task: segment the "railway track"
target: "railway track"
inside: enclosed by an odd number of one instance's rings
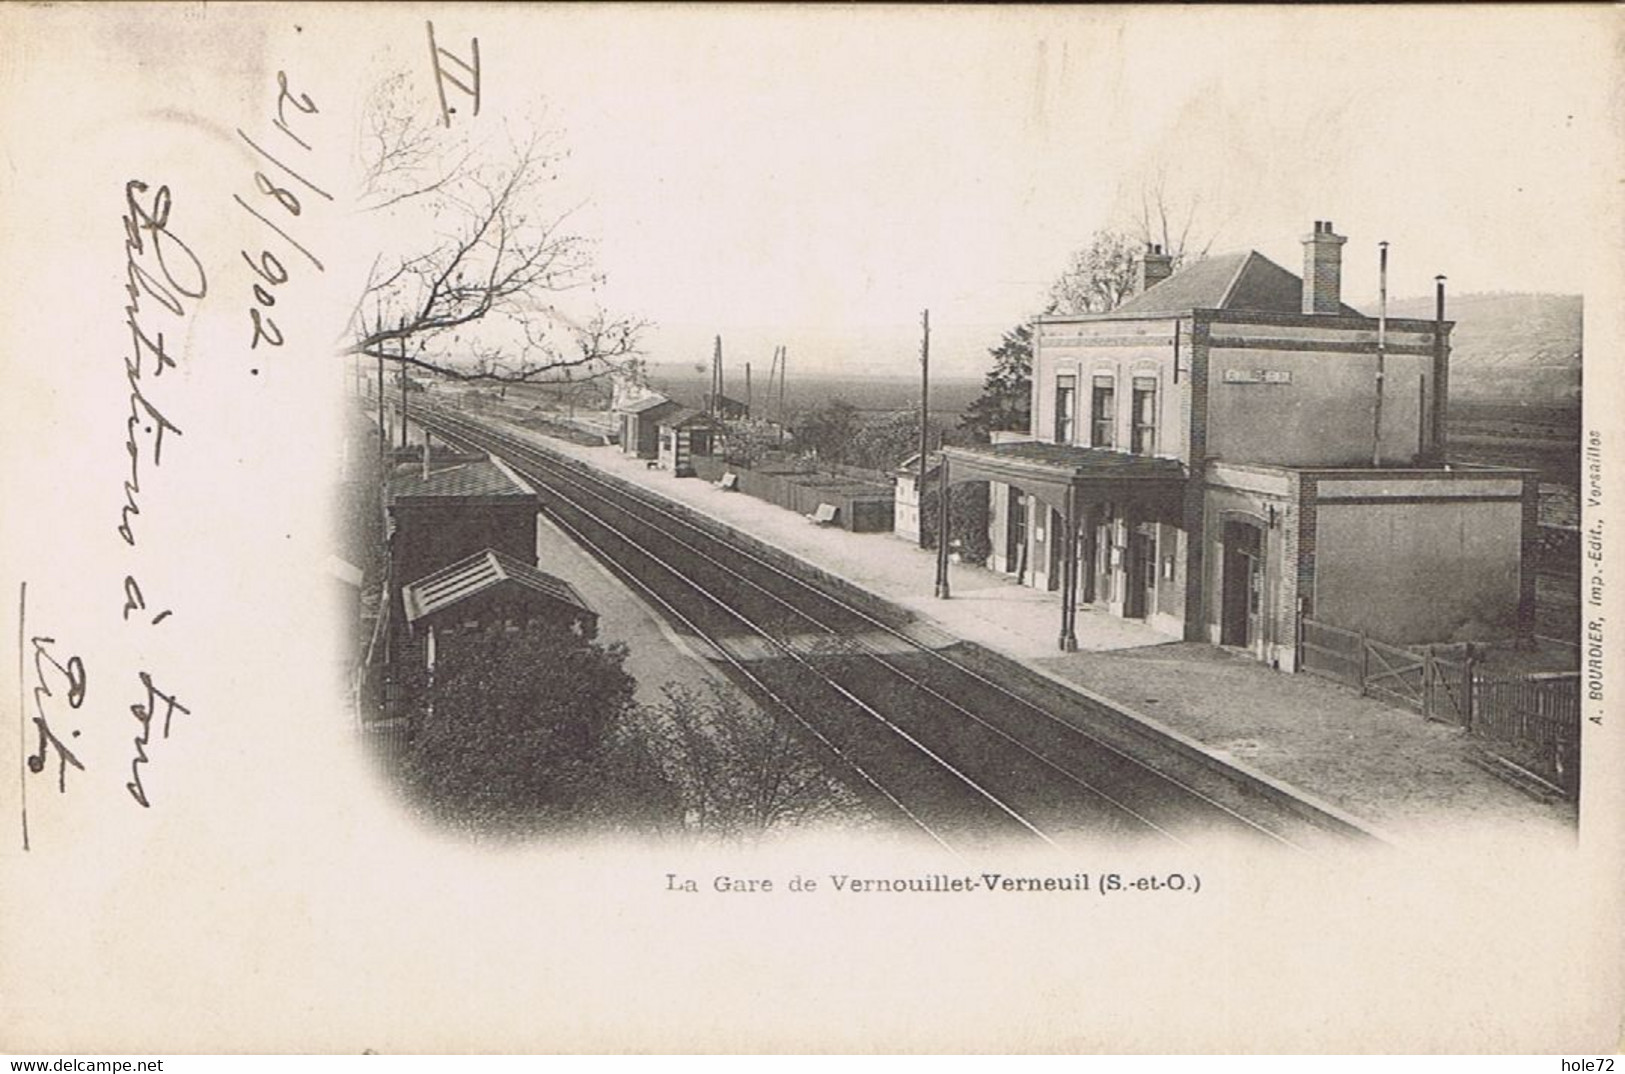
[[[421,408],[414,417],[441,438],[500,456],[536,485],[545,515],[710,655],[759,703],[786,718],[845,771],[847,784],[881,814],[891,814],[952,850],[1005,840],[1054,845],[1127,841],[1179,844],[1212,832],[1304,850],[1302,824],[1281,816],[1250,816],[1112,743],[944,651],[943,640],[926,638],[902,615],[863,608],[701,528],[648,495],[634,493],[511,433],[444,408]]]

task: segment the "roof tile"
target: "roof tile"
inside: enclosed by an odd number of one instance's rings
[[[432,499],[436,500],[466,498],[511,497],[534,497],[534,491],[514,478],[511,472],[488,459],[461,464],[441,470],[432,470],[426,479],[417,468],[397,475],[391,481],[391,501]]]
[[[1173,275],[1119,306],[1112,314],[1179,315],[1194,309],[1213,309],[1295,314],[1302,314],[1302,279],[1254,250],[1217,255],[1188,264]],[[1359,311],[1344,304],[1340,312],[1344,316],[1361,316]]]
[[[449,565],[404,586],[402,593],[408,622],[414,622],[500,584],[509,582],[559,602],[592,614],[592,610],[569,583],[495,550],[487,549]]]

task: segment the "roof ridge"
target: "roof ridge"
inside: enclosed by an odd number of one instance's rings
[[[523,491],[533,496],[537,495],[536,489],[531,485],[505,462],[495,454],[487,456],[488,460],[492,463],[517,486]]]
[[[1249,248],[1245,252],[1225,289],[1221,295],[1218,305],[1221,309],[1228,308],[1229,303],[1238,287],[1242,277],[1255,258],[1262,258],[1256,249]]]
[[[527,563],[522,559],[488,547],[440,568],[404,585],[403,594],[408,620],[413,622],[434,610],[451,605],[501,582],[513,583],[554,600],[572,605],[590,614],[597,614],[570,582]],[[483,564],[488,564],[492,570],[479,570]]]
[[[419,586],[443,575],[454,573],[459,570],[464,569],[475,561],[495,551],[487,548],[436,568],[410,581],[403,583],[403,587]]]
[[[541,569],[539,565],[534,565],[495,549],[489,551],[508,574],[509,580],[524,583],[527,576],[536,576],[562,589],[574,603],[586,610],[592,610],[585,600],[568,580]]]

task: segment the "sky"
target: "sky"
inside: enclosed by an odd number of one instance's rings
[[[798,368],[855,373],[910,370],[919,344],[920,311],[931,308],[934,355],[944,373],[977,374],[1000,331],[1040,311],[1046,286],[1095,229],[1130,223],[1142,191],[1160,175],[1175,207],[1196,206],[1196,233],[1218,251],[1253,247],[1295,272],[1312,220],[1328,219],[1348,238],[1344,297],[1358,305],[1375,299],[1378,240],[1391,242],[1391,296],[1430,294],[1434,274],[1448,274],[1451,290],[1583,291],[1591,263],[1599,169],[1618,104],[1605,93],[1611,19],[1606,9],[858,9],[809,8],[560,18],[553,33],[564,45],[528,71],[569,138],[573,177],[587,192],[609,299],[652,320],[651,358],[706,361],[718,333],[730,362],[767,361],[775,344],[786,343]],[[487,51],[491,85],[505,77],[511,53]]]
[[[482,111],[457,122],[489,134],[547,126],[566,150],[549,206],[575,207],[570,225],[593,240],[608,309],[650,322],[642,348],[655,363],[706,364],[720,334],[733,390],[747,360],[762,377],[777,345],[788,346],[792,373],[914,375],[924,310],[931,310],[933,371],[940,376],[981,376],[1002,333],[1041,311],[1049,285],[1097,229],[1131,227],[1146,189],[1161,182],[1175,210],[1194,210],[1193,238],[1216,252],[1253,247],[1296,273],[1313,220],[1329,219],[1344,236],[1344,299],[1374,311],[1378,241],[1389,241],[1393,297],[1429,295],[1435,274],[1447,274],[1451,291],[1584,292],[1588,278],[1622,267],[1599,222],[1617,215],[1602,177],[1620,174],[1622,105],[1611,52],[1620,40],[1616,11],[1605,6],[1467,7],[1147,7],[493,6],[357,8],[331,7],[183,7],[161,29],[130,8],[87,21],[101,65],[120,64],[143,88],[131,99],[164,101],[196,144],[230,145],[233,125],[257,120],[259,88],[280,64],[317,98],[329,127],[358,129],[366,91],[386,75],[402,76],[421,101],[433,100],[423,20],[433,18],[445,43],[481,39]],[[53,92],[92,111],[96,82],[62,82]],[[327,245],[359,254],[363,276],[373,243],[347,240]],[[325,274],[340,299],[360,290],[333,269]],[[423,221],[395,222],[396,240],[416,234]],[[254,161],[219,159],[222,171]]]
[[[849,375],[913,371],[919,310],[932,309],[934,371],[979,373],[1000,330],[1032,314],[1069,251],[1118,217],[1148,174],[1201,199],[1223,247],[1253,245],[1291,269],[1311,220],[1330,219],[1349,237],[1347,294],[1359,304],[1375,289],[1375,241],[1393,242],[1395,295],[1418,294],[1442,270],[1456,289],[1583,290],[1611,258],[1612,291],[1588,303],[1587,345],[1606,355],[1588,319],[1620,303],[1618,9],[907,9],[198,4],[0,5],[0,194],[9,210],[0,254],[0,591],[17,597],[15,630],[88,669],[83,708],[36,696],[87,766],[60,791],[50,778],[0,785],[0,814],[14,819],[24,786],[33,848],[24,868],[14,826],[0,847],[8,913],[0,923],[0,989],[19,996],[5,1038],[163,1053],[178,1041],[230,1051],[599,1046],[644,1039],[700,1048],[762,1018],[763,981],[779,984],[816,1045],[834,1024],[917,1048],[1016,1040],[1030,1026],[1059,1039],[1219,1047],[1287,1010],[1287,1046],[1324,1039],[1436,1046],[1490,1035],[1539,1052],[1618,1024],[1617,922],[1598,896],[1618,888],[1613,826],[1582,825],[1581,855],[1486,871],[1520,844],[1465,838],[1421,877],[1404,862],[1299,877],[1224,861],[1196,916],[1118,906],[1109,917],[1024,905],[1005,922],[949,918],[967,942],[944,946],[879,904],[854,930],[816,910],[787,922],[781,905],[674,912],[659,892],[665,859],[591,860],[552,848],[496,853],[423,832],[370,784],[332,673],[350,633],[325,604],[336,593],[332,493],[354,415],[334,353],[380,237],[349,207],[344,168],[366,87],[394,72],[428,93],[425,20],[451,45],[480,38],[484,124],[517,123],[546,104],[569,148],[558,190],[597,249],[610,307],[655,321],[646,343],[653,358],[704,361],[720,333],[733,371],[788,344],[792,369]],[[1192,937],[1202,965],[1255,961],[1271,985],[1236,1007],[1222,988],[1175,988]],[[1457,985],[1494,976],[1483,936],[1528,933],[1530,958],[1489,993]],[[1619,409],[1587,379],[1599,457],[1619,458]],[[844,841],[793,862],[895,870],[893,847],[866,856]],[[1108,975],[1170,924],[1168,974]],[[1587,817],[1618,818],[1618,781],[1587,769]],[[188,710],[148,737],[149,680]],[[833,987],[877,975],[893,1002],[876,1016],[875,989]],[[151,808],[138,807],[128,785],[139,753]],[[274,318],[282,345],[259,343],[254,316]],[[1310,951],[1257,936],[1346,940]],[[1483,1012],[1524,1009],[1526,1036]],[[1012,938],[1055,964],[1008,958]],[[312,111],[278,104],[279,76]],[[1105,961],[1072,957],[1132,936]],[[397,988],[355,987],[359,965]],[[1606,503],[1625,501],[1609,468]]]

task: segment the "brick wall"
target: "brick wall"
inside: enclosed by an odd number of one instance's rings
[[[1207,616],[1203,585],[1206,544],[1204,532],[1205,492],[1201,481],[1193,479],[1186,482],[1182,510],[1182,528],[1187,535],[1186,548],[1184,615],[1184,638],[1188,641],[1207,641]],[[1193,316],[1189,341],[1190,349],[1188,390],[1182,393],[1182,417],[1189,434],[1189,469],[1193,478],[1205,469],[1207,445],[1207,420],[1209,385],[1208,359],[1210,322],[1199,314]]]

